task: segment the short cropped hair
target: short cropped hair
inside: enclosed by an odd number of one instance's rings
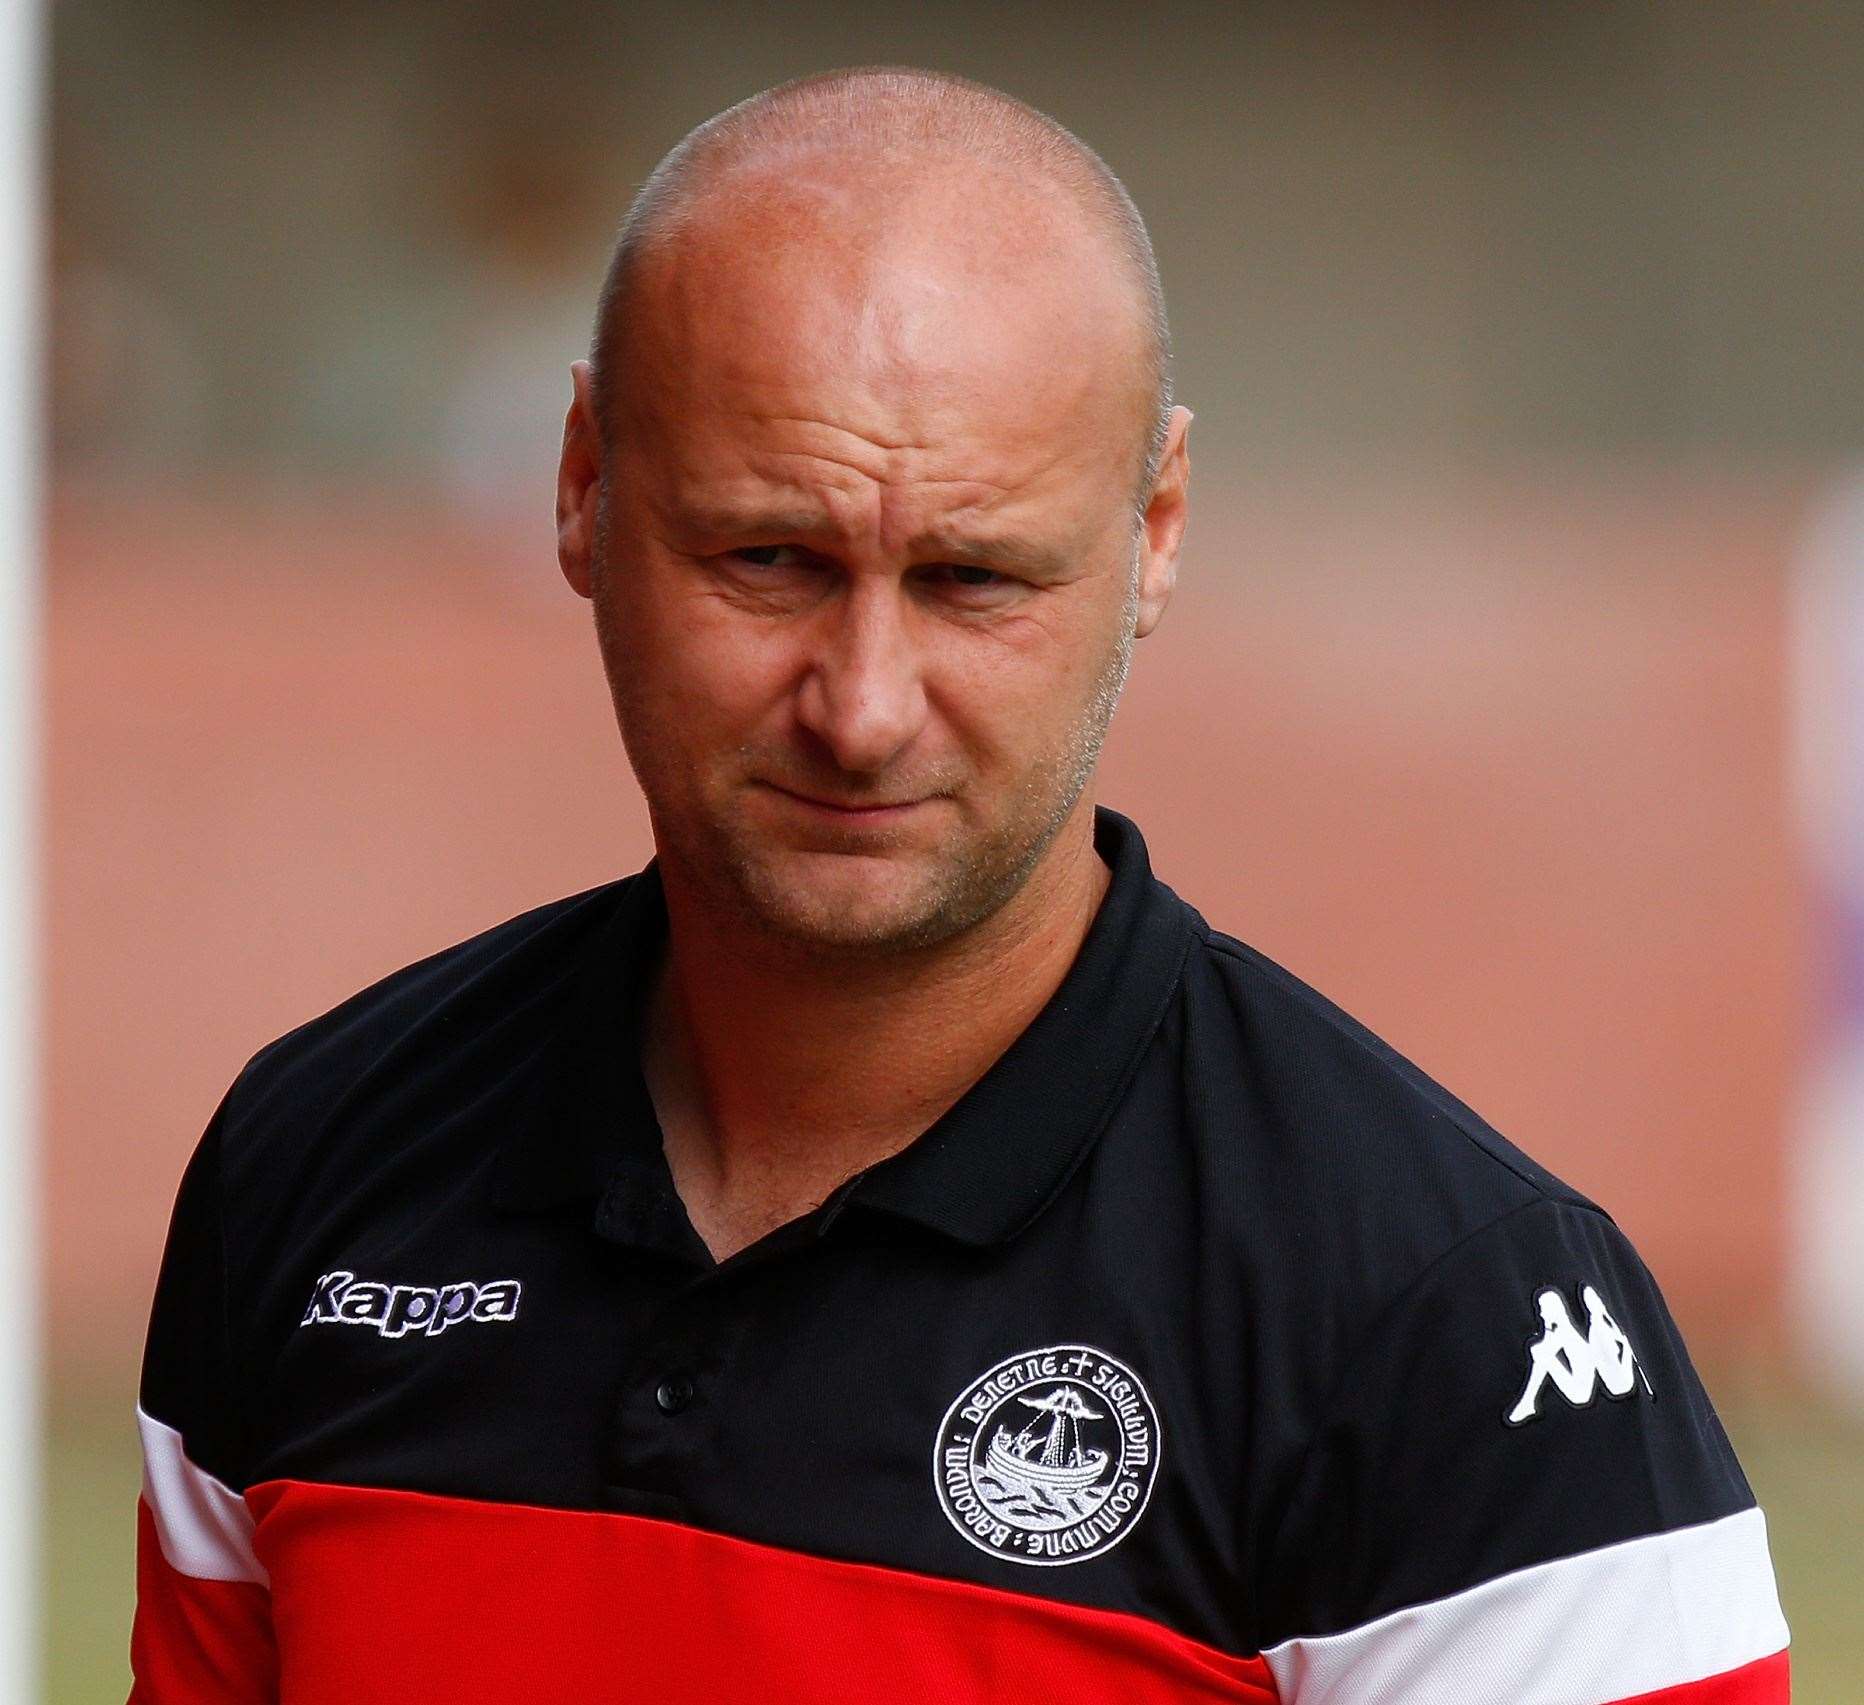
[[[913,68],[881,66],[836,70],[775,86],[723,111],[688,133],[657,165],[627,208],[601,290],[591,351],[592,391],[597,423],[606,443],[620,381],[619,331],[629,288],[644,253],[675,236],[711,181],[734,165],[758,158],[842,147],[868,155],[914,151],[968,155],[1059,186],[1108,234],[1132,275],[1146,335],[1152,414],[1143,459],[1141,498],[1152,489],[1168,433],[1172,407],[1170,336],[1162,288],[1150,237],[1129,193],[1101,157],[1058,121],[996,89],[956,75]]]

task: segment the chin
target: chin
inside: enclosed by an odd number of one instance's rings
[[[798,948],[840,957],[874,957],[938,945],[990,916],[1020,888],[1025,872],[984,868],[962,861],[813,853],[762,854],[732,862],[731,876],[738,904],[762,932]]]
[[[1025,816],[980,832],[946,834],[926,845],[899,841],[888,847],[830,849],[783,843],[759,823],[717,815],[704,819],[704,833],[684,838],[684,865],[710,892],[712,903],[772,941],[828,958],[874,958],[938,946],[989,919],[1026,885],[1064,820],[1078,792],[1044,819]]]
[[[972,922],[954,902],[951,883],[938,880],[938,873],[901,869],[895,860],[841,855],[801,855],[738,867],[740,900],[766,932],[801,946],[841,954],[870,955],[935,944]]]

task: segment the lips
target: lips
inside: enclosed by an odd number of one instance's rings
[[[924,795],[892,800],[838,800],[803,792],[773,783],[764,783],[773,791],[803,806],[851,820],[874,819],[901,813],[918,805],[926,803],[937,795]]]

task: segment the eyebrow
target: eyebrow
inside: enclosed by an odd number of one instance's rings
[[[1052,548],[1015,535],[971,535],[933,532],[909,540],[909,554],[919,561],[956,561],[1003,568],[1035,578],[1055,578],[1065,571],[1069,558]]]
[[[778,536],[801,538],[820,535],[834,531],[823,510],[801,508],[790,510],[720,506],[682,506],[674,511],[680,526],[709,537],[753,536],[771,538]]]

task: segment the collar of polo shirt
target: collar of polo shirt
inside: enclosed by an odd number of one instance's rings
[[[1097,1139],[1163,1016],[1193,934],[1189,909],[1152,878],[1143,840],[1133,823],[1104,808],[1095,812],[1095,845],[1113,873],[1109,888],[1075,962],[1046,1007],[985,1075],[912,1145],[849,1179],[821,1207],[764,1239],[742,1255],[825,1234],[850,1209],[893,1215],[965,1244],[986,1247],[1008,1241],[1033,1220],[1056,1194]],[[494,1170],[495,1201],[508,1212],[536,1212],[592,1200],[597,1234],[617,1244],[701,1264],[712,1262],[677,1197],[637,1055],[647,968],[655,964],[667,924],[658,872],[653,865],[620,890],[616,911],[565,988],[557,1041],[538,1058],[537,1119],[512,1132]]]

